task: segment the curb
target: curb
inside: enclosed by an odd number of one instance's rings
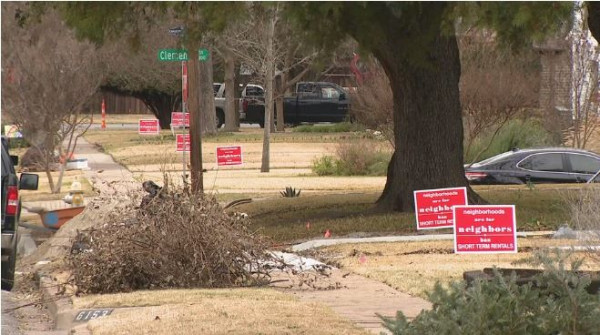
[[[70,297],[58,298],[57,297],[59,291],[57,286],[50,276],[40,272],[36,272],[35,275],[39,288],[42,294],[42,300],[49,312],[55,323],[54,330],[63,330],[70,331],[74,323],[75,312],[72,308]]]
[[[412,235],[390,236],[371,237],[359,238],[348,238],[326,239],[317,239],[294,245],[289,249],[293,252],[297,252],[331,245],[353,243],[366,243],[389,242],[414,242],[425,241],[448,240],[454,240],[454,234],[427,234],[425,235]],[[535,232],[517,232],[515,236],[520,237],[551,236],[555,231],[537,231]]]

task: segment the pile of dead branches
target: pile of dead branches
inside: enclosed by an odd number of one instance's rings
[[[267,243],[247,229],[247,218],[227,215],[213,197],[202,195],[192,195],[181,192],[171,192],[158,188],[145,197],[140,206],[132,206],[120,209],[118,215],[111,215],[113,222],[107,222],[100,228],[89,229],[78,233],[69,257],[74,283],[80,293],[110,293],[146,289],[172,288],[249,286],[264,284],[269,281],[269,275],[263,264],[273,256],[266,251]]]

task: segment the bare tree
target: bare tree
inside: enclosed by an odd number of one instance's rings
[[[461,50],[461,58],[462,70],[460,84],[460,96],[465,126],[465,157],[471,157],[471,163],[477,161],[481,155],[488,149],[496,136],[508,121],[516,117],[528,108],[535,108],[538,104],[539,78],[539,71],[535,65],[537,57],[533,52],[524,52],[519,55],[515,55],[506,50],[502,50],[498,48],[492,35],[485,31],[473,31],[463,34],[459,39],[459,46]],[[471,151],[475,140],[480,138],[484,134],[491,134],[487,143],[479,152],[473,153]]]
[[[595,132],[598,126],[598,121],[600,121],[600,115],[598,95],[599,89],[599,70],[598,65],[600,61],[600,50],[596,41],[591,37],[591,33],[583,23],[583,17],[585,16],[584,7],[580,6],[576,6],[574,12],[575,15],[574,26],[569,37],[572,46],[571,59],[572,125],[568,131],[567,134],[572,146],[578,148],[585,148],[588,142]]]
[[[91,123],[90,117],[82,113],[82,108],[98,90],[103,78],[102,53],[92,44],[78,41],[72,32],[62,22],[56,12],[50,11],[41,17],[40,22],[21,27],[19,17],[21,4],[2,2],[2,111],[20,127],[26,140],[39,152],[40,162],[46,172],[52,193],[60,192],[64,170],[68,159],[74,152],[78,139],[89,127]],[[57,155],[61,158],[59,179],[55,182],[51,173]]]
[[[284,3],[273,3],[269,4],[253,3],[248,5],[249,16],[246,22],[230,27],[227,34],[223,35],[223,47],[233,54],[237,60],[253,73],[255,80],[265,86],[265,114],[264,119],[265,131],[261,172],[269,172],[269,147],[270,135],[274,128],[274,120],[275,100],[278,100],[277,116],[278,130],[283,130],[284,121],[283,116],[283,94],[303,77],[309,71],[311,63],[319,53],[311,49],[308,53],[299,42],[294,40],[286,21],[281,19]],[[293,77],[289,76],[292,70],[298,71]],[[299,56],[303,51],[307,54],[303,56]],[[274,80],[279,79],[276,85]]]

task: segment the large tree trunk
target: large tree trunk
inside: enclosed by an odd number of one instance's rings
[[[414,210],[413,190],[466,186],[469,188],[469,199],[470,203],[482,200],[470,189],[464,173],[463,160],[463,128],[459,95],[460,63],[457,43],[455,35],[444,35],[438,30],[437,36],[430,45],[425,56],[427,63],[415,66],[415,60],[407,60],[400,43],[387,45],[385,50],[381,50],[375,54],[381,62],[389,78],[397,78],[391,81],[394,102],[395,151],[389,164],[386,184],[383,192],[377,202],[379,209],[410,212]]]
[[[229,49],[224,49],[225,91],[225,126],[224,131],[233,132],[239,131],[239,115],[236,119],[236,114],[238,114],[238,106],[237,101],[235,98],[235,91],[238,89],[235,85],[235,60],[233,54]]]

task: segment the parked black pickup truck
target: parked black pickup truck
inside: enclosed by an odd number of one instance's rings
[[[296,85],[296,91],[294,96],[284,98],[284,119],[286,124],[298,124],[302,122],[314,123],[319,122],[341,122],[347,119],[349,105],[349,101],[346,93],[343,88],[333,83],[323,82],[301,82]],[[264,102],[248,105],[246,113],[246,122],[253,123],[258,123],[262,128],[264,125]]]

